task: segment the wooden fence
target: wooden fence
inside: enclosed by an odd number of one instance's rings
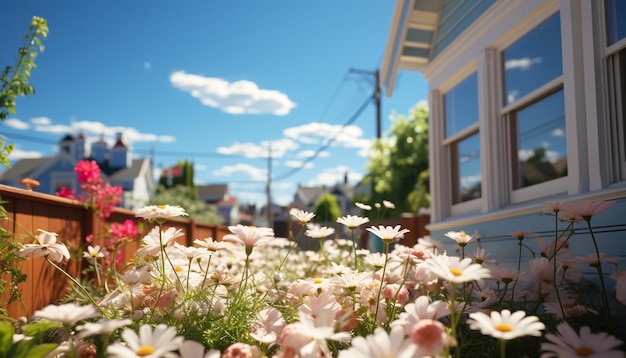
[[[72,256],[70,260],[60,265],[72,276],[78,277],[82,270],[82,253],[87,245],[86,238],[90,235],[94,238],[91,245],[103,244],[106,226],[92,210],[87,209],[75,200],[25,190],[0,184],[0,198],[5,201],[3,205],[8,215],[7,220],[0,220],[1,227],[15,234],[13,240],[26,244],[31,243],[38,233],[38,229],[57,233],[59,240],[67,246]],[[1,307],[7,309],[9,316],[15,318],[22,316],[30,317],[37,310],[56,301],[66,293],[68,279],[52,267],[42,258],[29,258],[19,263],[22,272],[28,276],[27,282],[20,284],[24,307],[16,302],[7,305],[9,293],[5,292],[0,298]],[[184,218],[175,218],[168,221],[164,226],[180,228],[185,235],[178,241],[183,244],[191,245],[195,239],[210,237],[220,241],[229,229],[222,225],[200,223]],[[133,211],[117,208],[105,222],[110,223],[117,222],[122,223],[128,219],[133,220],[142,230],[144,234],[152,228],[142,225],[143,220],[136,218]],[[139,244],[139,239],[123,247],[122,258],[127,260],[133,257]],[[140,233],[139,238],[144,237]]]

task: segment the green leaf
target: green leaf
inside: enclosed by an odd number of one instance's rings
[[[42,358],[49,354],[51,352],[57,347],[58,347],[58,344],[54,343],[45,343],[47,344],[43,344],[37,345],[28,350],[25,355],[24,358]]]
[[[63,326],[61,323],[44,320],[39,320],[41,321],[36,321],[32,323],[24,325],[22,329],[25,335],[32,336],[36,336],[41,335],[47,331],[54,328],[62,328]]]
[[[4,358],[8,358],[8,355],[12,347],[12,343],[13,335],[15,331],[13,325],[10,323],[2,323],[0,326],[0,357]]]

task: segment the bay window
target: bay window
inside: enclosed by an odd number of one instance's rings
[[[565,115],[563,85],[563,73],[560,20],[558,11],[502,51],[502,57],[504,102],[501,114],[505,121],[508,131],[511,165],[510,184],[513,191],[511,202],[517,202],[553,193],[557,185],[556,179],[567,177],[567,146],[565,134]],[[529,187],[533,189],[523,190]]]
[[[606,46],[605,50],[607,94],[608,117],[608,125],[611,138],[612,168],[611,182],[626,180],[626,111],[625,107],[626,99],[626,2],[619,0],[604,0],[606,31]]]
[[[444,95],[445,134],[444,145],[448,154],[450,166],[450,188],[452,204],[457,204],[480,198],[482,194],[479,125],[478,124],[479,117],[478,106],[478,91],[477,74],[473,73],[458,84]]]

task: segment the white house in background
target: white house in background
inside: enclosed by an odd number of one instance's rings
[[[240,223],[241,219],[241,214],[239,208],[239,203],[237,197],[231,196],[229,192],[228,184],[210,184],[208,185],[197,185],[196,187],[198,195],[198,200],[202,201],[208,204],[216,205],[220,216],[222,217],[227,225],[235,225]]]
[[[554,237],[554,219],[540,215],[545,202],[576,199],[598,201],[615,200],[616,204],[605,213],[592,219],[601,251],[625,261],[626,199],[626,31],[626,2],[621,0],[474,0],[397,0],[383,64],[381,83],[391,97],[398,72],[402,70],[420,71],[428,82],[430,114],[430,144],[431,236],[445,243],[444,233],[451,230],[480,233],[484,247],[510,259],[516,258],[516,241],[508,234],[518,230],[527,230],[549,239]],[[571,245],[578,255],[593,252],[586,234]],[[582,224],[576,232],[583,233]]]
[[[329,193],[335,196],[342,215],[356,214],[360,211],[354,205],[353,201],[355,192],[355,186],[350,185],[348,181],[348,175],[346,172],[343,182],[328,187],[326,186],[311,187],[299,185],[294,195],[294,199],[291,207],[311,212],[315,212],[315,205],[320,198],[325,193]]]
[[[11,168],[0,174],[0,183],[18,187],[24,187],[20,182],[25,177],[34,179],[40,182],[40,186],[34,190],[53,195],[63,187],[79,192],[80,188],[74,168],[79,160],[87,159],[96,161],[99,165],[103,179],[114,186],[121,186],[123,190],[122,202],[119,206],[129,209],[139,208],[145,205],[155,188],[152,172],[152,164],[150,158],[132,158],[132,150],[124,143],[121,133],[117,137],[115,144],[111,147],[102,139],[92,144],[89,155],[86,150],[85,138],[82,134],[75,136],[67,134],[59,143],[59,151],[56,155],[48,157],[22,159],[13,164]]]

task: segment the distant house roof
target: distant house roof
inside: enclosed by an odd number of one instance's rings
[[[215,203],[226,198],[228,195],[228,184],[211,184],[209,185],[200,185],[196,186],[198,194],[198,198],[203,201],[211,203]]]
[[[315,204],[315,203],[324,192],[324,188],[320,187],[302,187],[302,186],[297,189],[296,195],[300,200],[303,204],[310,206]]]
[[[136,178],[140,175],[141,170],[144,163],[150,160],[149,158],[141,158],[139,159],[133,159],[131,162],[131,166],[127,168],[123,168],[116,171],[112,173],[109,177],[111,180],[126,181]]]
[[[1,179],[7,181],[18,182],[23,178],[32,176],[32,173],[48,163],[51,160],[55,159],[55,157],[43,157],[39,158],[26,158],[19,161],[1,175]]]

